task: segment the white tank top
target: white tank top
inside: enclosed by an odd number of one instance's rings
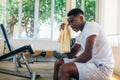
[[[114,66],[114,64],[113,53],[111,47],[108,42],[109,42],[107,39],[106,35],[104,33],[101,28],[102,28],[101,26],[94,22],[86,22],[86,23],[83,30],[78,37],[76,41],[76,43],[81,45],[82,49],[83,50],[78,53],[81,54],[85,49],[85,45],[87,37],[91,36],[92,35],[96,35],[96,39],[93,47],[92,54],[92,59],[87,62],[93,62],[97,64],[103,64],[111,68],[115,67]]]

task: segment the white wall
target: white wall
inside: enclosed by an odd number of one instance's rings
[[[118,34],[120,34],[120,0],[118,0],[118,20],[117,18],[118,22],[117,20],[118,26],[117,31],[118,29]]]
[[[103,28],[106,34],[117,34],[118,22],[117,23],[118,17],[118,7],[119,9],[118,5],[118,1],[120,0],[102,0],[102,17],[101,15],[102,19],[101,22],[103,26]]]
[[[120,36],[120,7],[119,9],[120,5],[120,0],[102,0],[102,5],[101,3],[102,7],[102,8],[101,12],[102,10],[101,14],[102,12],[101,16],[98,17],[102,17],[100,21],[103,26],[103,28],[106,34],[119,34]],[[117,46],[112,46],[114,57],[115,61],[115,65],[114,72],[119,75],[120,75],[120,39],[117,44]]]
[[[115,46],[111,49],[113,49],[114,58],[115,60],[115,64],[114,73],[118,74],[119,76],[120,74],[120,46]]]
[[[31,45],[34,51],[35,50],[55,50],[59,51],[59,45],[58,41],[54,41],[42,40],[35,40],[29,39],[31,40],[25,39],[20,39],[18,40],[12,40],[10,41],[13,47],[13,49],[16,49],[22,46],[27,45]],[[3,50],[3,46],[4,44],[3,39],[0,39],[0,52],[1,54]]]

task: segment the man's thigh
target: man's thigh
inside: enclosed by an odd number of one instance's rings
[[[108,80],[109,76],[108,76],[106,71],[106,67],[102,66],[103,67],[98,67],[93,63],[81,63],[75,62],[75,64],[77,67],[79,75],[79,80]],[[101,68],[102,68],[102,69],[101,70]]]
[[[79,75],[77,67],[74,62],[69,62],[71,63],[66,63],[61,66],[63,71],[64,73],[64,71],[68,73],[72,79],[73,78],[79,79]]]

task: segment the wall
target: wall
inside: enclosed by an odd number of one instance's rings
[[[106,34],[119,34],[120,36],[120,7],[119,9],[120,5],[120,0],[98,0],[99,4],[98,8],[99,10],[98,18],[98,22],[102,25],[104,30]],[[120,75],[120,43],[119,43],[118,42],[116,46],[112,46],[113,51],[114,55],[115,63],[115,67],[114,72],[119,75]],[[114,42],[113,40],[112,42]],[[120,42],[120,39],[119,41]]]
[[[112,47],[114,55],[115,63],[114,73],[118,74],[120,77],[120,46],[116,46]]]
[[[54,41],[44,40],[36,40],[28,39],[30,40],[26,39],[28,40],[24,39],[26,40],[22,39],[18,39],[20,40],[12,40],[10,41],[13,47],[13,49],[15,49],[25,45],[31,45],[34,51],[35,50],[43,50],[41,49],[46,50],[55,50],[59,51],[59,45],[58,41]],[[4,46],[3,42],[4,43],[2,38],[1,40],[0,38],[0,54],[1,54],[3,50],[3,44]]]
[[[119,35],[120,33],[120,0],[118,0],[118,19],[117,24],[118,22],[118,29],[117,27],[118,33]]]
[[[111,34],[117,34],[118,22],[117,24],[118,16],[118,1],[120,0],[113,0],[115,1],[111,0],[102,0],[102,16],[101,16],[102,18],[101,22],[103,26],[103,28],[106,34],[110,35]]]

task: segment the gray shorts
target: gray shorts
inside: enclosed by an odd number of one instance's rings
[[[79,80],[110,80],[111,77],[113,72],[113,69],[111,68],[106,67],[104,64],[100,64],[90,63],[81,63],[75,62],[75,64],[77,67],[79,74]],[[66,63],[68,63],[72,61],[73,60],[75,59],[69,59],[65,58],[64,61]]]

